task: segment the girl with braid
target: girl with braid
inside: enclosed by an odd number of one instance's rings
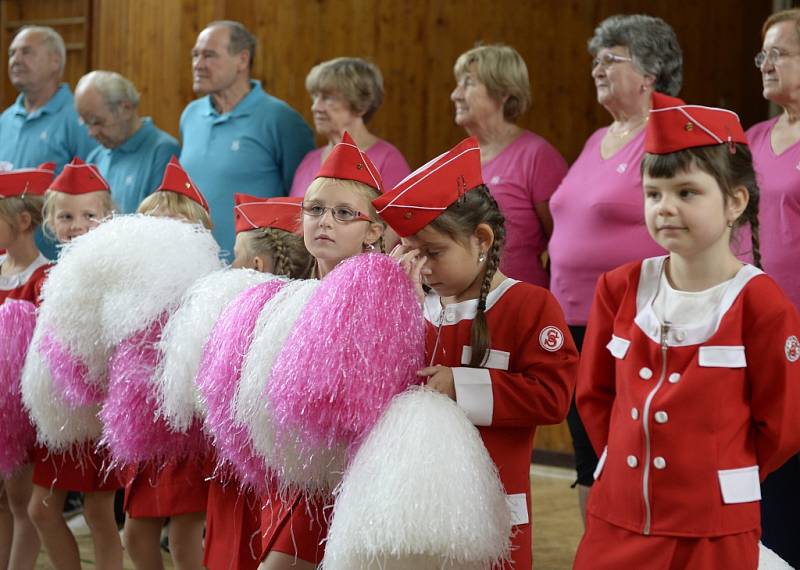
[[[800,318],[794,306],[772,279],[759,270],[758,215],[759,191],[745,134],[735,113],[728,110],[688,105],[677,99],[673,105],[651,110],[645,136],[645,154],[642,164],[646,224],[652,238],[670,253],[621,266],[600,276],[588,322],[576,394],[578,410],[600,459],[589,499],[586,530],[577,552],[574,569],[661,568],[709,569],[718,568],[757,569],[759,562],[760,510],[760,481],[800,449]],[[755,266],[739,262],[731,246],[736,231],[749,223]]]
[[[308,279],[314,269],[314,260],[304,245],[301,226],[302,198],[283,197],[263,198],[237,193],[234,197],[234,216],[236,235],[232,268],[245,268],[295,279]],[[260,526],[262,505],[261,498],[254,489],[243,487],[235,476],[227,471],[215,472],[209,481],[203,566],[209,570],[256,570],[260,563],[262,550]],[[262,507],[269,510],[270,506]]]
[[[234,197],[234,214],[236,234],[232,267],[253,269],[257,271],[296,278],[310,278],[314,265],[314,260],[304,245],[301,226],[302,216],[302,198],[285,197],[273,198],[262,198],[236,193]]]
[[[429,387],[452,398],[478,428],[484,444],[497,467],[509,501],[512,515],[512,559],[505,568],[532,568],[529,473],[535,426],[559,423],[565,418],[572,396],[577,368],[577,352],[559,306],[550,292],[541,287],[507,278],[498,270],[505,234],[504,219],[481,177],[480,149],[477,140],[471,137],[413,173],[390,192],[373,201],[376,210],[403,240],[394,253],[418,289],[427,323],[427,355],[429,366],[419,371]]]

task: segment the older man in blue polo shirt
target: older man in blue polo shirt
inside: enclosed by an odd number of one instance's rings
[[[86,128],[80,124],[73,103],[73,96],[67,84],[60,82],[65,64],[65,48],[63,40],[59,34],[49,27],[29,26],[21,29],[14,38],[9,49],[9,76],[12,84],[20,93],[16,101],[0,115],[0,170],[16,169],[35,166],[44,162],[55,162],[58,171],[75,156],[85,159],[88,154],[96,145],[89,136]]]
[[[235,192],[264,197],[288,195],[295,169],[306,153],[314,148],[312,131],[299,114],[283,101],[266,93],[259,82],[250,78],[256,43],[254,36],[240,23],[231,21],[217,21],[210,24],[199,34],[192,53],[193,69],[193,89],[201,98],[190,103],[183,112],[180,123],[182,146],[180,161],[209,202],[215,237],[230,258],[235,236],[233,210]]]
[[[97,165],[102,176],[108,181],[114,201],[120,213],[134,213],[141,202],[159,186],[167,164],[172,156],[180,153],[180,147],[175,138],[157,128],[149,117],[140,117],[138,112],[139,94],[132,82],[118,73],[107,71],[93,71],[80,78],[75,91],[75,102],[77,110],[92,137],[101,144],[89,154],[86,161]]]

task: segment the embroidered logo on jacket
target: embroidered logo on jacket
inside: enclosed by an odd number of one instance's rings
[[[792,335],[787,338],[785,345],[785,353],[788,361],[793,362],[797,361],[800,356],[800,342],[796,336]]]
[[[550,352],[554,352],[558,350],[563,346],[564,340],[564,335],[561,330],[554,326],[548,326],[543,328],[539,335],[539,341],[542,348]]]

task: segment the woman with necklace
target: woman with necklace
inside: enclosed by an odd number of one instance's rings
[[[664,251],[649,237],[645,224],[640,164],[644,153],[644,130],[652,106],[670,106],[680,89],[682,81],[682,53],[673,29],[660,18],[641,15],[617,15],[604,20],[596,29],[587,46],[593,59],[591,73],[597,92],[597,100],[611,115],[612,123],[592,134],[551,200],[554,229],[549,246],[551,262],[551,290],[561,305],[577,346],[580,351],[597,278],[603,273],[632,260],[661,255]],[[576,456],[577,484],[583,514],[597,460],[573,404],[568,420]]]

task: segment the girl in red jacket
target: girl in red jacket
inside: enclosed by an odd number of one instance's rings
[[[793,306],[773,281],[758,268],[758,189],[746,139],[736,114],[727,110],[686,105],[674,100],[650,113],[642,165],[646,222],[650,235],[670,254],[625,265],[600,277],[588,325],[577,389],[577,406],[595,450],[601,456],[589,500],[587,526],[575,559],[575,569],[664,568],[700,569],[719,568],[756,569],[758,561],[760,481],[800,448],[800,367],[800,320]],[[738,229],[749,223],[756,266],[741,263],[731,250]]]

